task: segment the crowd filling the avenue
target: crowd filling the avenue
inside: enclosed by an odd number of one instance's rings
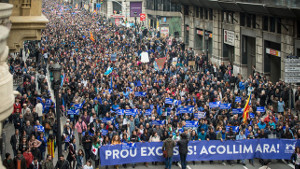
[[[300,88],[294,93],[290,110],[289,105],[289,94],[291,87],[283,81],[272,82],[264,75],[254,70],[248,77],[244,77],[240,74],[233,74],[233,66],[229,64],[213,64],[207,56],[196,52],[191,48],[186,47],[184,43],[179,39],[161,36],[160,32],[153,28],[147,28],[140,24],[138,28],[116,25],[110,20],[95,12],[90,12],[84,9],[66,4],[58,4],[54,1],[47,1],[43,6],[43,13],[50,21],[42,32],[42,38],[40,42],[26,42],[24,47],[25,53],[29,55],[28,60],[23,60],[21,56],[9,57],[10,72],[16,77],[22,77],[22,82],[17,89],[20,94],[15,98],[14,110],[6,123],[13,123],[16,132],[11,137],[10,142],[14,154],[7,153],[3,164],[9,169],[41,169],[98,168],[101,163],[99,153],[94,154],[92,150],[101,146],[135,142],[164,142],[163,148],[166,159],[165,168],[170,169],[172,164],[173,147],[179,144],[182,168],[186,167],[185,159],[187,152],[187,145],[189,141],[203,140],[221,140],[266,139],[282,138],[287,139],[300,139],[300,129],[297,115],[300,108]],[[64,152],[57,162],[53,162],[56,148],[57,125],[55,109],[58,105],[63,118],[67,119],[63,122],[62,139]],[[61,77],[61,85],[56,104],[51,96],[53,76],[48,67],[57,62],[62,66]],[[300,159],[300,149],[296,148],[296,152],[292,157],[292,161],[299,169]],[[124,164],[120,166],[113,166],[116,168],[129,166]],[[226,163],[232,164],[237,162],[230,160]],[[241,159],[241,164],[245,164],[245,160]],[[249,164],[253,164],[253,160],[249,160]],[[129,165],[135,167],[136,163]],[[244,112],[247,107],[246,117]],[[154,161],[152,165],[158,165]]]

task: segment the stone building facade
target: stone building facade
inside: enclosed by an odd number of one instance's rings
[[[10,74],[9,69],[7,62],[8,52],[19,52],[22,47],[25,40],[41,40],[41,29],[44,29],[48,20],[41,12],[42,2],[41,0],[14,0],[6,1],[0,0],[0,134],[1,135],[0,139],[2,139],[2,121],[9,117],[13,111],[13,105],[15,100],[15,96],[16,92],[13,91],[13,76]],[[0,160],[0,168],[5,168],[2,165],[2,160]],[[5,3],[1,3],[2,2],[8,2],[11,4]]]
[[[188,47],[192,47],[197,52],[206,54],[208,48],[208,55],[212,62],[218,64],[222,62],[230,62],[233,66],[233,71],[235,75],[239,73],[246,77],[253,73],[253,66],[255,70],[269,77],[273,82],[284,79],[284,58],[290,55],[300,55],[300,47],[299,43],[300,37],[300,1],[294,0],[287,1],[275,0],[255,0],[251,1],[243,0],[219,0],[215,1],[207,0],[196,0],[192,1],[180,0],[172,0],[172,2],[181,5],[182,30],[181,35]]]

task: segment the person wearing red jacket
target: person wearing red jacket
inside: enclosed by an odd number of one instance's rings
[[[15,114],[17,112],[21,112],[22,108],[21,104],[19,103],[19,99],[16,99],[16,103],[15,101],[13,108],[14,106],[14,110],[13,110],[12,114]],[[20,111],[17,111],[18,110]]]
[[[25,152],[24,151],[23,155],[26,161],[26,166],[28,169],[31,163],[32,165],[32,162],[34,158],[29,148],[27,148]]]

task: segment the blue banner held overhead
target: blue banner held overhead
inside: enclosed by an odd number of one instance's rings
[[[231,108],[231,104],[229,103],[221,103],[219,106],[220,109],[226,109],[227,110]]]
[[[194,116],[195,118],[200,119],[207,117],[206,116],[206,112],[201,112],[199,111],[195,113]]]
[[[105,136],[108,134],[108,130],[104,130],[103,128],[102,132],[102,135]]]
[[[102,122],[105,123],[107,123],[109,121],[113,123],[114,122],[114,118],[112,117],[104,117],[103,119],[102,117]]]
[[[189,141],[188,148],[187,161],[198,161],[221,160],[230,160],[251,159],[255,158],[268,159],[289,159],[294,151],[296,143],[300,140],[284,139],[246,139],[237,141],[228,140],[221,142],[220,140],[200,141]],[[162,150],[163,142],[148,142],[144,143],[135,143],[136,148],[132,149],[127,145],[122,148],[122,144],[116,145],[112,145],[102,146],[100,149],[100,160],[102,166],[114,165],[118,165],[132,163],[157,162],[161,162],[164,161],[163,154]],[[178,150],[178,146],[174,147],[173,161],[180,161],[179,151]]]
[[[165,104],[167,104],[172,105],[173,103],[173,99],[169,98],[165,98]]]
[[[235,102],[240,103],[241,103],[241,97],[235,97]]]
[[[154,120],[156,121],[152,121],[152,125],[164,125],[165,123],[165,121],[163,120]]]
[[[126,116],[134,116],[138,113],[137,110],[138,109],[124,109],[124,112]]]
[[[67,112],[68,115],[79,115],[79,109],[73,110],[74,109],[69,109]]]
[[[235,108],[237,109],[232,109],[232,114],[243,114],[243,109],[241,108]]]
[[[147,93],[145,92],[135,92],[135,97],[146,97]]]
[[[179,114],[189,113],[193,113],[193,107],[179,107],[178,109],[177,107],[177,112],[181,113]]]
[[[265,112],[265,107],[257,107],[257,110],[255,111],[260,112]]]
[[[226,132],[229,132],[230,128],[234,129],[233,130],[233,132],[238,133],[239,131],[239,126],[226,126]]]
[[[209,102],[209,107],[212,108],[218,108],[220,104],[220,102]]]
[[[143,115],[150,116],[152,112],[152,110],[151,109],[147,109],[146,111],[145,109],[145,114]]]
[[[183,127],[189,127],[193,128],[194,127],[198,127],[198,121],[186,121],[186,125]]]

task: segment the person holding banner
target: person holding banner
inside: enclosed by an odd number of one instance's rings
[[[120,138],[119,135],[116,135],[112,138],[111,145],[117,145],[121,144]],[[117,165],[113,167],[117,168],[115,169],[119,169],[119,165]]]
[[[172,136],[170,133],[169,138],[166,139],[163,143],[162,149],[164,153],[162,154],[164,154],[165,162],[165,169],[171,169],[172,163],[173,152],[173,148],[174,148],[176,144],[175,141],[172,140]]]

